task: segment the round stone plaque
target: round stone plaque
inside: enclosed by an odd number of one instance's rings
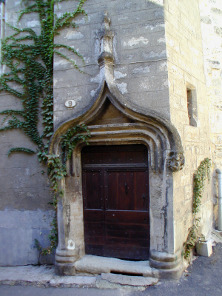
[[[76,104],[77,103],[73,100],[68,100],[65,102],[65,106],[68,108],[74,108]]]

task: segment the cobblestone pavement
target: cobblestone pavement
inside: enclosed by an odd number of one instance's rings
[[[0,296],[24,296],[28,295],[37,296],[72,296],[138,296],[191,296],[222,296],[222,244],[218,244],[214,249],[214,253],[210,258],[202,257],[198,257],[184,274],[180,280],[176,281],[160,281],[157,285],[148,287],[145,291],[141,291],[132,288],[116,289],[112,289],[80,288],[54,288],[50,287],[48,288],[29,286],[0,285]]]

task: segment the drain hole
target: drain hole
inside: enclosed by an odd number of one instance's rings
[[[141,273],[136,273],[128,272],[124,272],[112,271],[111,269],[110,273],[115,274],[131,276],[143,276],[143,274]]]

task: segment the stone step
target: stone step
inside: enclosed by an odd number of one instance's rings
[[[158,279],[156,278],[150,277],[136,276],[132,276],[120,274],[104,273],[102,273],[101,276],[102,280],[108,281],[108,282],[121,285],[134,286],[142,286],[142,287],[146,286],[150,286],[155,285],[158,283]]]
[[[147,277],[154,277],[152,278],[158,277],[157,269],[150,268],[149,261],[130,261],[113,258],[104,257],[91,255],[86,255],[75,263],[75,268],[77,272],[84,273],[96,274],[109,273],[121,273],[127,275],[137,275]]]

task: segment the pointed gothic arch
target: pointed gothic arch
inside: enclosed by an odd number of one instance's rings
[[[169,238],[169,232],[173,230],[173,192],[172,194],[173,172],[179,170],[183,167],[184,161],[181,142],[178,134],[171,124],[166,124],[167,120],[162,120],[158,117],[148,116],[137,112],[122,105],[110,91],[106,83],[105,84],[99,96],[91,108],[83,114],[76,118],[71,119],[62,124],[56,131],[51,142],[51,153],[60,154],[60,140],[62,135],[66,133],[69,129],[78,124],[86,124],[90,130],[91,136],[89,140],[89,145],[115,145],[142,144],[146,145],[148,151],[150,193],[150,252],[151,256],[150,260],[155,267],[175,269],[180,262],[180,256],[172,257],[169,265],[169,254],[176,252],[173,248],[174,243]],[[85,255],[84,236],[83,198],[82,191],[82,178],[81,151],[84,146],[81,142],[73,152],[73,157],[67,164],[69,173],[65,179],[61,181],[61,186],[64,192],[64,197],[58,202],[58,222],[59,242],[56,254],[56,262],[60,273],[66,273],[73,274],[76,262]],[[162,251],[159,253],[166,252],[166,262],[162,262],[163,258],[157,255],[161,244]],[[70,244],[76,248],[70,248]]]
[[[89,128],[91,135],[89,145],[116,145],[139,144],[146,145],[148,151],[150,194],[149,192],[150,242],[150,262],[158,274],[180,274],[181,268],[181,250],[175,250],[174,237],[173,196],[173,173],[182,169],[184,164],[184,157],[181,139],[178,132],[171,122],[149,108],[142,109],[128,100],[118,90],[113,74],[113,68],[114,60],[112,52],[112,41],[113,35],[109,27],[110,22],[106,14],[104,19],[105,27],[101,38],[103,45],[99,59],[101,82],[88,107],[61,124],[56,130],[51,140],[50,153],[59,155],[61,136],[74,126],[84,124]],[[69,173],[60,184],[65,194],[58,202],[58,232],[59,240],[56,252],[56,264],[58,273],[71,275],[81,270],[81,258],[85,258],[83,203],[82,180],[81,150],[85,146],[81,143],[74,148],[72,159],[67,164]],[[105,272],[101,267],[97,272]]]

